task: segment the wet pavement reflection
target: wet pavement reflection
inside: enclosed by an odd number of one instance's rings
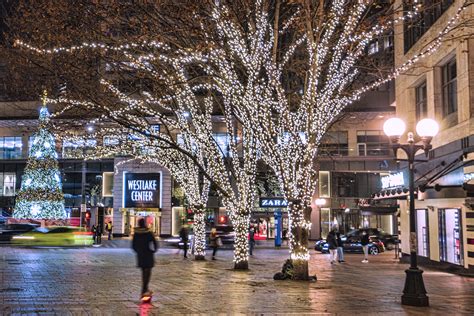
[[[135,255],[129,248],[26,248],[0,247],[0,314],[23,313],[53,313],[79,315],[85,314],[96,315],[155,315],[160,314],[259,313],[322,313],[347,315],[387,313],[391,315],[404,314],[424,315],[429,314],[474,314],[474,279],[432,270],[425,269],[424,278],[431,304],[430,308],[401,307],[400,298],[405,278],[404,270],[407,266],[396,261],[390,252],[377,256],[372,256],[368,264],[361,263],[361,255],[346,255],[346,263],[331,265],[326,255],[315,253],[311,256],[310,271],[318,276],[318,282],[273,281],[273,274],[281,269],[281,265],[288,254],[287,250],[257,249],[250,263],[251,270],[245,272],[232,270],[232,251],[220,251],[216,261],[197,262],[183,259],[176,249],[160,249],[153,269],[150,286],[154,296],[151,304],[139,304],[140,282],[141,273],[135,266]]]

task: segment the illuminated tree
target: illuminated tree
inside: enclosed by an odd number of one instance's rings
[[[60,173],[58,166],[58,157],[55,147],[55,139],[53,135],[50,131],[50,116],[45,102],[40,110],[38,131],[33,136],[34,141],[29,151],[29,157],[22,180],[21,188],[17,196],[13,217],[16,218],[39,219],[62,219],[66,218]]]

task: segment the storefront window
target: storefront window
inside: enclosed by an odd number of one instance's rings
[[[321,236],[322,238],[326,238],[332,226],[331,215],[331,209],[329,208],[321,208]]]
[[[319,196],[320,198],[324,197],[325,198],[329,198],[330,196],[330,172],[328,171],[319,171]]]
[[[18,159],[22,158],[22,137],[20,136],[17,137],[13,136],[8,136],[4,137],[0,137],[0,158],[3,159]]]
[[[440,253],[440,260],[461,265],[463,264],[463,253],[461,221],[461,213],[459,209],[439,209],[439,231]]]
[[[429,236],[428,215],[426,209],[417,209],[416,212],[417,243],[418,255],[426,257],[429,257]]]

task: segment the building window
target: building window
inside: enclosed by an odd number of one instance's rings
[[[64,140],[63,145],[62,152],[63,158],[70,158],[72,159],[83,158],[88,155],[93,155],[97,142],[95,139],[88,139],[84,140]]]
[[[214,132],[213,137],[219,148],[224,157],[228,157],[230,154],[230,135],[226,133],[215,133]]]
[[[446,116],[457,111],[457,82],[456,59],[454,58],[451,60],[442,67],[442,83],[443,105],[443,115]]]
[[[14,196],[16,191],[16,174],[14,173],[0,173],[0,185],[2,186],[0,189],[0,195],[5,196]]]
[[[8,136],[4,137],[0,137],[0,158],[3,159],[18,159],[22,158],[22,138],[21,136],[17,137],[13,136]]]
[[[427,117],[427,92],[426,81],[425,81],[419,85],[415,88],[415,92],[416,114],[416,118],[418,122],[419,120]]]
[[[370,55],[372,55],[378,52],[379,50],[379,45],[378,41],[376,41],[369,44],[368,53]]]
[[[358,152],[360,156],[390,156],[390,151],[389,140],[383,131],[357,131]]]
[[[328,171],[319,171],[319,197],[322,198],[329,198],[331,194],[330,185],[330,172]]]
[[[328,131],[324,136],[319,147],[319,156],[348,156],[348,131]]]
[[[114,136],[104,136],[103,141],[104,146],[118,146],[120,142],[118,137]]]
[[[406,53],[423,35],[452,4],[453,4],[454,0],[421,0],[423,1],[418,1],[422,6],[421,10],[413,17],[406,17],[404,24],[404,49]],[[413,0],[405,1],[404,12],[412,12]]]

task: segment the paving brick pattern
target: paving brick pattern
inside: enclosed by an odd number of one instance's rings
[[[404,281],[404,270],[407,266],[393,259],[393,252],[371,257],[368,264],[361,263],[361,255],[346,255],[347,263],[331,265],[326,255],[314,253],[311,258],[310,272],[318,275],[318,282],[273,281],[272,277],[287,256],[287,250],[256,249],[256,254],[251,260],[251,270],[247,272],[232,271],[232,251],[219,251],[217,261],[196,262],[182,259],[175,249],[160,249],[152,276],[151,287],[155,292],[154,305],[140,308],[137,302],[140,289],[140,277],[132,251],[126,248],[37,249],[1,247],[0,252],[0,314],[81,315],[128,315],[229,314],[264,314],[381,315],[443,315],[474,314],[474,279],[426,269],[424,277],[431,304],[430,308],[401,307],[400,297]]]

